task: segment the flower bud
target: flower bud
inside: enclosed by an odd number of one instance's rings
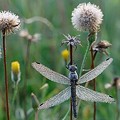
[[[66,49],[62,51],[61,54],[65,61],[68,61],[69,53],[70,52]]]
[[[31,93],[32,103],[32,107],[36,112],[38,107],[39,106],[39,102],[35,94],[33,93]]]
[[[20,71],[20,65],[18,61],[15,61],[11,63],[11,78],[14,83],[17,84],[19,83],[20,79],[21,72]]]

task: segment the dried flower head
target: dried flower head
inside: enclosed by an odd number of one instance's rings
[[[6,34],[13,32],[15,31],[13,30],[17,30],[20,26],[20,20],[18,16],[8,11],[4,11],[0,12],[0,31],[4,32],[2,31],[4,31],[5,35]]]
[[[75,28],[80,31],[88,30],[90,32],[97,32],[100,27],[100,23],[101,25],[103,18],[102,20],[103,14],[102,12],[100,8],[99,10],[99,7],[93,4],[92,5],[89,1],[89,3],[86,4],[86,3],[79,4],[77,7],[77,8],[74,9],[72,13],[72,19],[71,17],[72,23],[74,27]]]
[[[33,36],[31,41],[34,42],[36,42],[41,39],[41,34],[37,33],[36,32]]]
[[[29,30],[23,30],[25,29],[21,30],[19,36],[26,39],[27,40],[28,40],[32,42],[36,42],[41,39],[41,34],[37,33],[36,33],[33,35],[32,35],[27,31]]]
[[[112,44],[105,40],[103,40],[99,42],[96,46],[96,48],[101,48],[102,50],[102,48],[106,49],[112,45]]]
[[[67,61],[69,56],[69,51],[66,49],[62,51],[61,54],[65,61]]]
[[[20,69],[20,65],[18,61],[15,61],[11,63],[11,77],[12,81],[16,84],[17,83],[18,84],[20,80],[20,76],[21,74]]]
[[[103,40],[99,42],[96,44],[95,41],[92,45],[92,47],[93,51],[105,53],[107,56],[108,54],[106,50],[108,48],[112,45],[112,44],[105,40]]]
[[[68,36],[64,35],[66,39],[62,41],[62,44],[67,44],[69,47],[69,45],[76,46],[79,44],[79,46],[80,44],[81,46],[80,41],[77,37],[78,36],[70,36],[68,33]]]
[[[24,29],[20,31],[19,36],[25,38],[27,38],[28,34],[29,36],[28,30]]]
[[[120,89],[120,77],[115,77],[112,82],[113,83],[107,83],[105,86],[106,89],[113,87],[115,87],[119,89]]]

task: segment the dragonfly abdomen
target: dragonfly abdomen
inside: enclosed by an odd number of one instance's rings
[[[71,85],[71,94],[72,102],[72,106],[75,119],[76,118],[77,118],[76,105],[76,86],[74,81]]]

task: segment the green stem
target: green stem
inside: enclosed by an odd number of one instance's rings
[[[116,112],[117,110],[116,120],[119,120],[119,113],[120,115],[119,110],[119,91],[117,85],[116,86],[115,90],[116,88]]]
[[[87,46],[83,59],[80,70],[79,77],[83,74],[82,73],[86,60],[87,56],[90,46],[90,44],[88,40],[87,41]]]
[[[35,120],[38,120],[38,111],[35,111]]]
[[[66,120],[67,117],[70,111],[70,107],[67,112],[63,118],[62,119],[62,120]]]
[[[13,94],[12,105],[13,105],[18,91],[18,86],[19,85],[15,84],[14,95]]]
[[[89,34],[88,35],[87,42],[87,46],[83,59],[80,70],[79,77],[82,75],[82,72],[86,61],[89,50],[94,40],[95,42],[96,38],[96,33],[94,34],[95,33],[91,33]],[[78,111],[79,109],[79,105],[80,107],[81,100],[79,100],[78,105]],[[85,87],[87,87],[89,83],[88,81],[85,85]],[[96,53],[93,58],[94,61],[96,55]]]
[[[83,74],[82,73],[86,60],[90,46],[90,44],[88,40],[87,41],[87,46],[83,59],[80,70],[79,77]],[[78,107],[77,111],[80,111],[79,110],[79,105],[80,107],[81,100],[78,100]],[[87,83],[86,82],[85,87],[87,87]],[[77,112],[77,113],[78,113],[79,112]]]
[[[4,70],[5,82],[5,86],[6,100],[6,106],[7,116],[7,120],[10,120],[9,109],[8,95],[8,84],[7,71],[6,58],[6,46],[5,41],[6,43],[5,36],[5,30],[2,31],[3,37],[3,49],[4,63]]]
[[[26,106],[27,100],[26,101],[27,91],[27,86],[28,72],[29,59],[30,53],[30,49],[31,41],[28,41],[26,52],[25,66],[25,73],[24,86],[24,110],[25,116],[25,120],[27,120],[27,110]]]

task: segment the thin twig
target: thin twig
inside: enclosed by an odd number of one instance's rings
[[[25,116],[25,120],[27,120],[27,110],[26,105],[27,99],[26,101],[27,91],[27,86],[28,72],[29,59],[30,53],[30,49],[31,41],[28,41],[26,52],[25,66],[25,73],[24,86],[24,110]]]
[[[116,116],[116,120],[119,120],[119,93],[118,95],[119,92],[116,84],[115,88],[116,90],[116,109],[117,115]]]
[[[73,52],[72,45],[70,45],[70,65],[74,64],[73,63]]]
[[[10,120],[9,109],[8,96],[8,84],[7,71],[6,58],[6,46],[5,42],[6,44],[5,37],[5,30],[2,31],[3,39],[3,49],[4,63],[4,68],[5,82],[5,86],[6,100],[6,106],[7,116],[7,120]]]
[[[73,56],[72,53],[73,55],[72,45],[70,45],[70,65],[74,64],[73,63]],[[72,120],[72,98],[70,98],[70,120]]]
[[[38,111],[35,111],[35,120],[38,120]]]
[[[92,46],[91,49],[91,69],[94,69],[94,61],[95,57],[93,53]],[[93,120],[96,120],[96,102],[94,102],[94,107]],[[93,82],[93,90],[96,91],[96,81],[94,77]]]

